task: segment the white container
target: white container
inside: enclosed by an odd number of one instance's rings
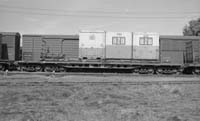
[[[146,32],[148,33],[136,32],[138,33],[133,33],[133,59],[141,59],[154,60],[158,60],[159,58],[159,35],[158,33],[154,33]]]
[[[79,58],[91,59],[95,59],[100,58],[98,59],[104,58],[105,53],[104,48],[105,50],[105,31],[80,31],[79,34]]]
[[[130,32],[106,32],[106,58],[111,59],[131,59],[132,57],[132,33]]]
[[[133,45],[136,46],[140,46],[140,38],[146,38],[144,37],[148,38],[152,38],[153,41],[152,46],[159,46],[159,34],[157,33],[149,32],[143,33],[145,32],[137,32],[133,33]]]

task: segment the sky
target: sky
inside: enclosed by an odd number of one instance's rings
[[[182,30],[185,25],[191,20],[200,17],[200,0],[0,0],[0,32],[19,32],[22,34],[64,34],[62,35],[71,34],[78,34],[80,30],[92,30],[90,31],[99,30],[119,32],[156,32],[162,35],[182,35]]]

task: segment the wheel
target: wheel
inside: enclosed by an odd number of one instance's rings
[[[51,66],[46,66],[44,69],[45,72],[55,72],[55,67]]]
[[[200,68],[196,68],[192,70],[192,74],[195,75],[200,75]]]
[[[42,71],[42,67],[40,66],[36,66],[34,67],[36,72],[41,72]]]

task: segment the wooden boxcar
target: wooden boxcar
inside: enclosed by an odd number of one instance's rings
[[[200,74],[200,36],[198,41],[191,41],[186,43],[186,61],[185,59],[186,64],[184,65],[186,65],[185,69],[188,73],[199,74]]]
[[[79,37],[76,35],[23,35],[23,50],[22,48],[23,54],[23,60],[26,61],[38,61],[36,62],[43,61],[61,61],[59,60],[66,61],[74,58],[78,58],[78,49]]]
[[[0,32],[1,36],[0,42],[1,44],[1,51],[2,53],[0,54],[1,56],[1,60],[5,60],[14,61],[20,60],[20,34],[16,32]]]
[[[184,64],[185,60],[186,49],[185,46],[186,42],[195,41],[199,40],[199,37],[193,36],[178,36],[164,35],[166,36],[162,35],[161,35],[159,39],[160,39],[160,59],[161,63],[165,63],[180,64]]]

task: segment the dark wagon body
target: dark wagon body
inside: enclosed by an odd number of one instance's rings
[[[190,71],[189,72],[189,73],[200,74],[200,36],[198,40],[199,41],[191,41],[186,43],[186,56],[185,60],[186,64],[185,63],[186,67],[186,70]]]
[[[1,38],[0,41],[1,51],[0,55],[1,57],[0,59],[2,60],[15,61],[20,60],[20,34],[15,32],[0,32],[1,37],[0,38]]]
[[[23,35],[23,50],[22,48],[23,56],[23,61],[33,61],[37,62],[42,61],[66,61],[74,58],[78,58],[78,53],[79,41],[78,43],[79,37],[76,35]]]
[[[19,61],[21,59],[20,54],[20,34],[16,32],[0,32],[0,70],[4,70],[8,69],[12,70],[15,69],[16,66],[14,65],[15,63],[15,61]]]
[[[67,63],[67,62],[75,59],[77,60],[78,59],[79,49],[79,36],[77,35],[23,35],[23,39],[22,58],[23,58],[21,62],[19,62],[20,65],[22,70],[37,71],[51,70],[55,70],[56,67],[58,71],[60,69],[57,64],[58,63]]]
[[[180,64],[184,64],[185,62],[186,53],[186,49],[185,46],[186,42],[195,41],[199,40],[199,37],[193,36],[173,36],[169,35],[163,36],[161,34],[160,39],[160,59],[161,63],[169,63]]]
[[[199,41],[191,41],[186,43],[186,63],[188,63],[199,64],[200,62],[200,38],[199,36]]]

